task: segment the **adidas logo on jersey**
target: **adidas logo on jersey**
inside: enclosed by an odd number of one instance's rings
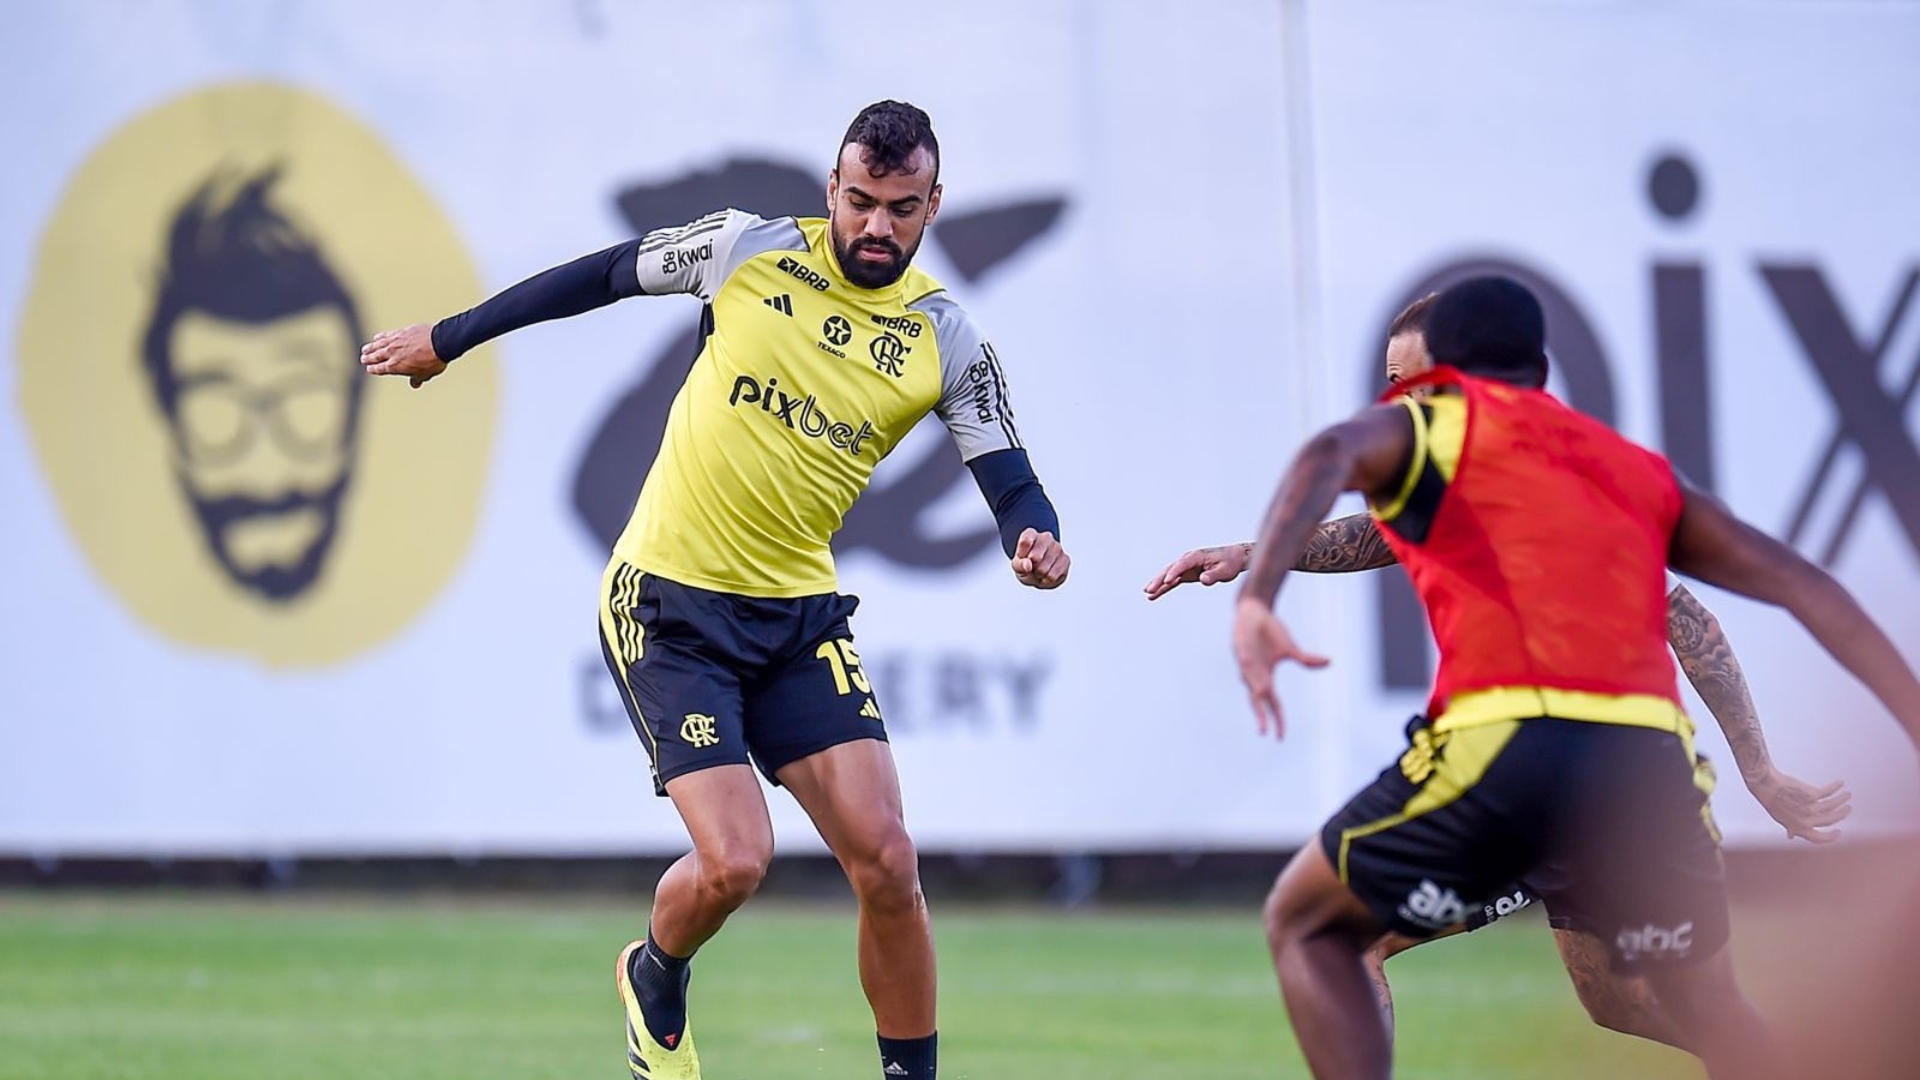
[[[782,294],[777,296],[764,299],[763,304],[789,317],[793,316],[790,294]]]
[[[889,1062],[884,1070],[885,1075],[890,1076],[904,1076],[908,1075],[908,1070],[897,1062]]]
[[[877,721],[881,721],[882,717],[874,699],[869,697],[860,710],[859,714],[863,717]]]

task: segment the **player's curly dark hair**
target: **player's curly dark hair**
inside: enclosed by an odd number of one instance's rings
[[[856,144],[862,148],[861,160],[877,178],[896,171],[908,171],[908,161],[917,148],[926,146],[933,158],[934,179],[937,183],[940,160],[939,146],[928,113],[910,104],[892,100],[883,100],[863,108],[849,126],[840,146],[843,150],[847,145]]]
[[[1532,387],[1544,386],[1548,371],[1544,312],[1536,296],[1520,282],[1505,276],[1482,276],[1464,280],[1440,292],[1426,318],[1425,337],[1428,350],[1437,363],[1454,366],[1463,371]]]

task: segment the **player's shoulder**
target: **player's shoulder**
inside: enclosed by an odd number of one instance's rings
[[[950,368],[964,367],[990,348],[985,332],[966,308],[931,276],[909,270],[903,297],[906,309],[924,315],[932,325],[936,344],[944,365]]]
[[[721,212],[726,216],[727,230],[736,236],[734,247],[737,259],[743,259],[762,252],[775,250],[796,251],[806,250],[809,240],[799,219],[784,216],[770,218],[736,208],[729,208]]]

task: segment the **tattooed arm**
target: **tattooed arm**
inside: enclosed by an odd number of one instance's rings
[[[1398,562],[1371,514],[1361,512],[1321,524],[1293,566],[1294,570],[1316,573],[1338,573],[1364,571],[1394,565]]]
[[[1357,572],[1395,565],[1398,561],[1369,514],[1361,513],[1321,523],[1292,567],[1296,571],[1315,573]],[[1234,580],[1249,566],[1255,553],[1252,541],[1191,550],[1178,557],[1144,586],[1148,599],[1158,599],[1182,583],[1196,582],[1209,586]]]
[[[1380,405],[1314,436],[1295,457],[1275,494],[1255,542],[1254,556],[1236,601],[1233,637],[1236,660],[1263,733],[1283,734],[1283,716],[1273,685],[1273,668],[1287,658],[1309,667],[1324,667],[1328,660],[1301,649],[1272,611],[1285,576],[1301,557],[1340,492],[1359,491],[1373,497],[1384,493],[1404,478],[1414,443],[1414,424],[1406,408]]]
[[[1820,789],[1779,771],[1772,761],[1743,672],[1716,618],[1682,585],[1677,584],[1669,594],[1668,623],[1671,645],[1685,674],[1722,729],[1746,786],[1772,817],[1786,829],[1789,835],[1820,843],[1836,838],[1839,833],[1827,828],[1850,814],[1849,795],[1838,781]]]

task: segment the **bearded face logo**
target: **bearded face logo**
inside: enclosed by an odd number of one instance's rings
[[[242,179],[215,173],[173,215],[155,304],[144,335],[142,358],[155,403],[169,428],[175,480],[197,519],[207,551],[232,582],[271,604],[296,600],[319,580],[338,531],[342,502],[351,485],[364,382],[358,375],[357,344],[363,337],[357,306],[315,242],[275,206],[272,195],[281,171],[276,167]]]

